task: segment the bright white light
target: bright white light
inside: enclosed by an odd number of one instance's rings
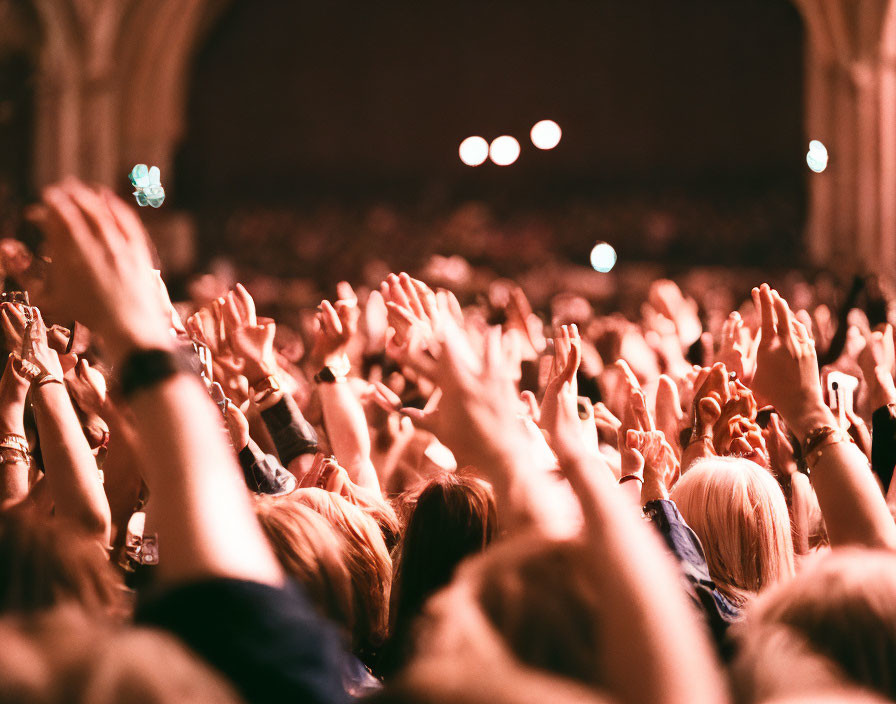
[[[809,150],[806,156],[806,163],[813,172],[820,173],[826,169],[828,161],[828,153],[826,147],[819,140],[811,140],[809,144]]]
[[[472,136],[463,140],[459,147],[459,155],[462,162],[469,166],[478,166],[485,162],[489,154],[489,146],[487,141],[483,138],[479,136]]]
[[[557,146],[562,136],[562,132],[558,124],[551,120],[543,120],[536,123],[532,128],[530,132],[531,141],[538,149],[547,150],[552,149]]]
[[[520,152],[520,146],[518,141],[511,136],[506,135],[502,135],[493,140],[489,148],[489,155],[492,161],[497,165],[502,166],[506,166],[515,162],[519,156]]]
[[[809,151],[815,153],[819,156],[824,156],[822,157],[827,158],[828,154],[827,150],[824,144],[818,140],[811,140],[809,144]]]
[[[609,244],[605,242],[598,242],[591,251],[590,256],[590,262],[594,270],[602,273],[606,273],[612,270],[617,260],[617,256],[613,247]]]

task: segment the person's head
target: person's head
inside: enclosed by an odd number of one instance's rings
[[[43,519],[24,511],[9,511],[0,513],[0,591],[0,614],[19,613],[34,613],[62,604],[76,604],[93,614],[114,615],[123,608],[123,583],[110,565],[107,554],[97,541],[86,536],[59,518]]]
[[[686,522],[695,532],[703,546],[710,574],[721,592],[738,603],[744,603],[749,596],[794,575],[794,557],[790,520],[785,498],[778,484],[768,471],[747,459],[728,457],[713,457],[698,461],[685,473],[672,490],[671,496]]]
[[[392,581],[392,563],[384,541],[382,531],[371,516],[339,495],[318,488],[301,488],[289,495],[288,499],[311,508],[323,517],[345,541],[347,563],[354,589],[355,631],[357,641],[363,645],[379,646],[385,638],[388,628],[388,607]]]
[[[743,654],[738,669],[748,682],[767,678],[763,661],[774,658],[774,639],[767,634],[776,631],[803,644],[807,653],[825,658],[847,679],[896,699],[896,595],[896,555],[888,552],[856,549],[840,549],[818,557],[804,565],[795,578],[768,591],[750,604],[744,623],[738,625],[736,632]],[[785,663],[781,670],[782,687],[790,676]]]
[[[467,647],[445,640],[446,619],[456,618],[465,605],[457,603],[457,599],[473,599],[510,653],[524,665],[554,673],[599,687],[605,680],[600,665],[602,641],[599,625],[601,621],[599,576],[594,574],[590,561],[583,553],[585,547],[575,542],[564,542],[528,535],[491,545],[485,552],[462,563],[451,583],[428,601],[416,628],[415,649],[421,658],[436,649],[445,657],[451,657],[446,648]]]
[[[257,496],[255,502],[256,513],[278,559],[286,572],[304,586],[309,597],[323,615],[343,627],[350,637],[355,634],[355,617],[354,594],[345,541],[321,515],[310,507],[285,497]]]
[[[239,702],[239,698],[226,681],[210,667],[202,662],[174,638],[162,632],[147,629],[121,628],[92,619],[79,607],[67,606],[35,614],[0,618],[0,702],[41,702],[64,701],[74,704],[110,704],[123,701],[150,704],[189,702]]]
[[[497,530],[497,515],[494,494],[488,483],[472,475],[444,471],[425,484],[411,505],[396,564],[396,575],[392,601],[392,622],[397,630],[403,630],[417,614],[428,597],[450,581],[456,567],[465,557],[483,551],[495,537]]]

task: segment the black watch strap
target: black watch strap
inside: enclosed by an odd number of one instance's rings
[[[138,391],[152,387],[179,373],[192,373],[192,366],[189,360],[177,351],[160,349],[144,349],[132,353],[121,366],[119,373],[119,390],[122,397],[126,399],[131,397]]]

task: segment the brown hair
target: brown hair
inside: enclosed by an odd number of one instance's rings
[[[257,496],[255,504],[256,514],[284,570],[304,586],[310,598],[324,616],[344,627],[347,635],[351,636],[355,630],[355,614],[351,576],[348,568],[344,540],[324,518],[310,507],[284,497]]]
[[[392,563],[379,526],[368,514],[342,497],[326,490],[315,488],[301,488],[290,494],[288,498],[313,509],[323,516],[346,542],[346,562],[351,576],[354,589],[355,633],[358,641],[364,646],[377,647],[384,641],[388,627],[388,607],[392,581]]]
[[[171,702],[236,702],[240,700],[225,680],[168,634],[147,629],[121,628],[89,618],[80,608],[68,606],[29,616],[8,617],[0,622],[0,701],[31,702],[65,701],[74,704],[110,704],[123,701],[148,704]]]
[[[472,475],[453,472],[442,472],[425,484],[407,504],[409,515],[403,537],[398,550],[390,610],[392,625],[389,667],[398,667],[406,655],[411,625],[430,596],[449,582],[458,564],[466,557],[480,552],[488,546],[497,534],[497,513],[492,485]]]
[[[77,603],[90,613],[112,615],[124,609],[124,591],[122,581],[110,564],[106,552],[98,542],[82,534],[78,528],[57,517],[50,520],[33,515],[30,511],[17,510],[0,513],[0,587],[0,613],[34,613],[63,603]]]
[[[755,650],[763,648],[769,639],[759,636],[770,627],[784,629],[803,641],[812,652],[830,659],[851,680],[896,700],[896,606],[896,556],[889,552],[845,548],[807,561],[795,579],[772,590],[755,601],[748,611],[746,621],[737,630],[738,636]]]
[[[525,536],[492,547],[480,557],[464,566],[463,577],[472,576],[479,583],[473,588],[484,614],[505,640],[515,656],[525,664],[594,685],[603,685],[604,678],[599,666],[600,648],[600,601],[590,560],[583,553],[584,547],[576,542],[560,542],[532,536]]]

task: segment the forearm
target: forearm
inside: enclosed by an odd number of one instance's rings
[[[161,577],[170,581],[216,577],[228,577],[278,585],[283,582],[283,573],[256,520],[244,482],[233,452],[225,441],[219,414],[198,381],[184,374],[178,374],[150,387],[136,391],[130,400],[136,430],[145,458],[146,480],[152,494],[149,510],[152,514],[152,524],[158,527],[161,557],[159,567]]]
[[[346,469],[353,482],[377,493],[381,492],[380,484],[370,457],[371,453],[370,437],[365,415],[359,400],[347,382],[317,384],[318,391],[321,402],[328,439],[339,464]]]
[[[822,447],[811,470],[810,479],[818,499],[832,545],[858,544],[870,547],[896,548],[896,526],[864,454],[852,442],[836,442]],[[813,429],[823,426],[837,427],[837,421],[827,407],[820,406],[805,413],[799,418],[788,422],[802,444]]]
[[[608,605],[603,614],[606,641],[626,644],[606,651],[605,671],[611,682],[611,689],[629,702],[726,702],[728,697],[712,648],[680,586],[680,573],[659,540],[621,498],[620,493],[609,477],[588,471],[589,459],[582,457],[565,459],[564,467],[580,498],[586,518],[586,533],[603,602]]]
[[[791,515],[794,537],[793,543],[796,554],[805,556],[809,551],[809,520],[812,488],[808,477],[804,474],[796,472],[791,479]]]
[[[301,477],[309,468],[310,463],[305,458],[312,458],[318,450],[318,437],[313,427],[304,417],[293,399],[282,392],[277,392],[259,407],[261,417],[283,465],[297,477]]]
[[[0,458],[0,509],[7,508],[18,503],[27,497],[29,491],[28,476],[29,465],[26,457],[19,457],[15,451],[5,451]],[[26,386],[21,395],[21,399],[5,402],[0,409],[0,436],[14,435],[24,439],[25,435],[24,420],[24,398]]]
[[[57,515],[64,516],[74,521],[90,533],[98,536],[105,544],[109,544],[111,527],[110,509],[93,455],[64,385],[59,383],[46,383],[33,389],[32,400],[43,460]]]

